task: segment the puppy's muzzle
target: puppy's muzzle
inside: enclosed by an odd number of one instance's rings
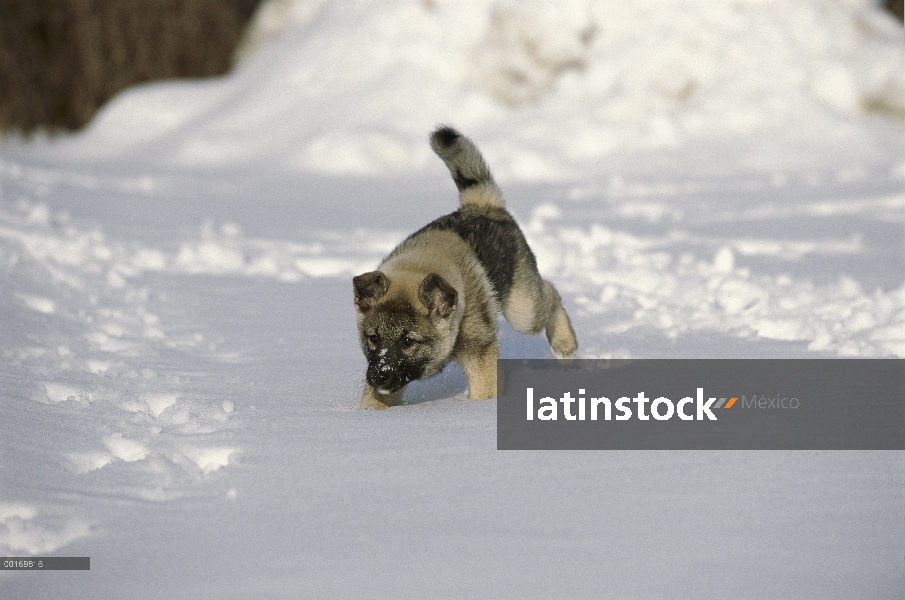
[[[369,364],[366,374],[366,381],[380,394],[392,394],[403,388],[411,382],[421,378],[423,374],[423,367],[417,363],[412,362],[391,352],[374,356]]]
[[[368,375],[369,383],[380,391],[386,390],[390,394],[398,377],[394,372],[377,371],[374,373]]]
[[[406,385],[409,381],[394,369],[388,368],[384,365],[377,364],[368,369],[366,378],[369,384],[373,387],[380,393],[387,394],[391,394],[397,391]]]

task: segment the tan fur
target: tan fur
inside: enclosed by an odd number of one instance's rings
[[[393,394],[386,395],[377,393],[370,385],[366,384],[361,404],[361,408],[368,409],[382,410],[398,404],[401,400],[403,394],[402,390],[398,391]]]
[[[479,210],[490,208],[503,208],[504,204],[500,190],[494,183],[489,185],[482,185],[473,187],[460,192],[460,202],[463,208],[466,209],[473,207]]]
[[[565,360],[573,358],[578,348],[576,337],[567,314],[562,305],[560,296],[552,284],[544,280],[544,294],[549,312],[545,324],[546,334],[554,355],[559,359]]]
[[[391,258],[381,265],[380,270],[386,274],[391,283],[388,297],[395,291],[409,298],[417,298],[417,285],[430,273],[437,273],[454,287],[460,298],[465,299],[457,306],[454,318],[439,330],[446,336],[442,344],[436,348],[437,360],[431,363],[426,377],[436,374],[447,364],[457,342],[468,341],[478,337],[479,343],[485,343],[488,337],[480,329],[475,333],[474,323],[483,313],[496,315],[499,311],[492,293],[492,288],[474,254],[460,237],[450,232],[432,232],[409,241],[404,253]],[[394,291],[394,281],[398,282]]]
[[[495,398],[497,393],[496,363],[499,357],[499,351],[497,342],[493,341],[485,347],[468,353],[463,353],[458,359],[463,368],[468,384],[469,397],[473,400],[485,400]]]

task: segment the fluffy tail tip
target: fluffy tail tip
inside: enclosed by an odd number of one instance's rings
[[[450,153],[456,146],[459,140],[463,136],[455,129],[445,125],[440,125],[430,136],[431,147],[437,154],[442,156]]]
[[[503,203],[499,189],[496,185],[488,168],[477,147],[467,138],[451,127],[440,124],[430,136],[430,144],[435,153],[444,161],[460,194],[460,201],[463,206],[502,207]]]

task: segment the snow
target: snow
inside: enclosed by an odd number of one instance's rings
[[[895,598],[901,595],[905,476],[901,452],[496,452],[495,401],[468,403],[460,368],[409,388],[404,406],[380,412],[358,410],[364,371],[351,300],[351,277],[372,269],[406,234],[455,207],[456,191],[426,137],[439,121],[457,126],[481,146],[545,273],[559,288],[578,335],[581,357],[904,357],[905,353],[903,53],[900,28],[865,1],[602,2],[438,2],[274,2],[231,76],[212,81],[156,83],[123,92],[82,134],[0,145],[0,554],[91,556],[91,572],[49,573],[0,572],[2,597],[247,598],[346,597],[529,598],[784,597]],[[501,323],[502,357],[551,357],[544,336],[527,338]]]

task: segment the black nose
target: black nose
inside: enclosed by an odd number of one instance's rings
[[[390,371],[376,371],[372,376],[372,383],[377,386],[382,387],[388,386],[391,382],[393,378],[393,373]]]
[[[407,377],[407,371],[405,365],[396,360],[381,360],[369,365],[366,378],[369,384],[381,391],[386,392],[393,392],[397,391],[405,385],[411,379]]]

